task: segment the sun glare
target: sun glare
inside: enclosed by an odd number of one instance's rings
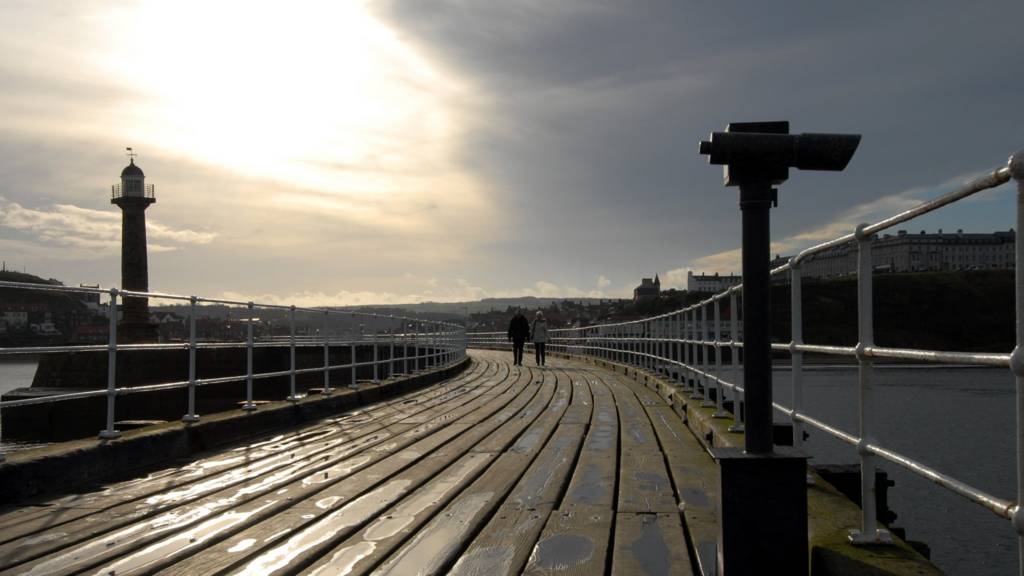
[[[132,133],[124,136],[237,171],[328,192],[368,195],[389,193],[426,167],[443,162],[450,153],[456,122],[453,103],[460,95],[459,83],[402,40],[359,1],[295,2],[147,1],[127,12],[122,7],[102,17],[109,31],[102,61],[108,71],[138,92],[121,111]]]

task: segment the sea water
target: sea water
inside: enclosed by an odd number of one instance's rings
[[[881,367],[874,370],[876,439],[881,445],[926,464],[997,497],[1015,501],[1015,384],[1009,369],[926,367]],[[931,559],[948,574],[995,575],[1017,574],[1017,537],[1008,520],[894,464],[877,457],[878,464],[897,483],[889,491],[889,506],[898,516],[893,525],[906,527],[908,539],[925,541],[931,548]],[[807,414],[856,435],[858,431],[857,367],[813,368],[804,372],[804,410]],[[804,447],[812,456],[811,464],[853,464],[858,462],[855,448],[807,425],[810,436]],[[791,404],[791,371],[775,369],[773,377],[775,400],[787,406]],[[777,421],[789,420],[784,415],[776,414]]]

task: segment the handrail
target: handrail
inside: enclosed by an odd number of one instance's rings
[[[1024,517],[1020,504],[1024,499],[1024,274],[1016,274],[1017,345],[1012,353],[977,353],[874,346],[871,288],[874,271],[871,261],[871,245],[877,233],[1014,179],[1017,183],[1016,271],[1024,268],[1024,150],[1011,157],[1008,165],[988,172],[946,194],[871,224],[862,224],[853,231],[805,249],[771,271],[771,275],[790,273],[792,341],[773,344],[771,349],[791,354],[793,393],[790,407],[777,402],[773,406],[792,420],[794,445],[799,448],[803,441],[801,428],[804,423],[856,447],[861,461],[862,533],[869,542],[882,542],[886,538],[874,515],[874,457],[879,457],[896,464],[1011,521],[1024,552]],[[1017,486],[1016,502],[1000,498],[878,443],[874,438],[872,377],[875,358],[946,364],[1009,367],[1017,381]],[[732,393],[734,407],[743,404],[743,389],[735,383],[742,341],[738,338],[736,312],[743,288],[741,283],[684,308],[641,319],[573,328],[553,329],[548,347],[563,354],[628,364],[671,380],[692,399],[716,408],[715,417],[731,416],[722,409],[727,389]],[[859,343],[852,347],[804,343],[802,337],[801,264],[826,250],[855,242],[858,250],[858,287]],[[860,407],[859,434],[852,434],[802,412],[803,353],[815,353],[856,359],[859,377]],[[467,337],[469,347],[508,348],[504,332],[468,332]],[[721,304],[729,298],[731,317],[728,340],[722,339]],[[743,431],[743,410],[737,411],[731,431]],[[730,382],[720,360],[726,349],[731,360]],[[706,400],[713,395],[716,402]]]
[[[356,387],[359,369],[372,369],[372,383],[402,374],[424,370],[451,366],[465,356],[466,343],[464,327],[455,323],[400,315],[375,313],[340,307],[306,307],[185,295],[151,291],[138,291],[0,281],[0,288],[44,292],[107,295],[108,343],[104,344],[10,347],[0,347],[0,356],[98,352],[109,353],[107,388],[0,401],[0,410],[103,396],[107,397],[106,426],[100,433],[100,438],[111,439],[120,436],[114,425],[116,396],[188,388],[188,407],[183,422],[197,422],[195,389],[201,386],[246,381],[245,410],[254,410],[253,382],[270,378],[289,377],[289,401],[301,399],[296,392],[296,375],[323,373],[323,394],[331,394],[331,371],[350,370],[349,387]],[[187,302],[191,308],[188,316],[189,336],[188,341],[165,343],[120,343],[117,337],[118,297],[146,298]],[[246,324],[245,341],[198,341],[196,326],[197,316],[203,304],[214,304],[245,307],[250,319],[256,309],[287,310],[289,318],[289,335],[258,339],[254,337],[252,321]],[[117,352],[157,351],[162,350],[188,350],[189,379],[183,381],[131,386],[119,382],[116,358]],[[211,349],[246,349],[247,373],[211,378],[198,378],[196,374],[196,351]],[[398,323],[397,327],[344,337],[329,333],[327,321],[331,316],[380,320]],[[290,350],[290,367],[286,370],[259,372],[253,370],[253,353],[256,348],[286,348]],[[297,311],[322,316],[324,328],[320,335],[300,335],[296,333],[295,315]],[[323,365],[297,369],[295,350],[310,347],[323,347]],[[331,347],[349,349],[349,362],[333,365],[329,359]],[[360,360],[359,348],[372,349],[372,360]],[[0,463],[6,458],[0,448]]]

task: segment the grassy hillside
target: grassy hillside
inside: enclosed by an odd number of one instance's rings
[[[1014,346],[1013,271],[941,272],[875,276],[874,281],[874,310],[875,340],[878,345],[941,350],[1009,352]],[[803,287],[804,341],[817,344],[854,345],[857,341],[857,311],[856,278],[826,281],[806,280]],[[773,339],[785,341],[790,340],[790,293],[788,285],[773,286]]]

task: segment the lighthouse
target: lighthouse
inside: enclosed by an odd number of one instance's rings
[[[117,205],[122,211],[122,229],[121,286],[123,290],[148,292],[148,270],[145,210],[156,201],[153,184],[145,184],[145,174],[134,162],[135,153],[128,147],[130,164],[123,169],[120,178],[121,182],[112,186],[111,203]],[[153,342],[157,340],[156,327],[149,322],[148,299],[139,297],[124,297],[122,305],[122,313],[118,328],[119,340],[126,342]]]

